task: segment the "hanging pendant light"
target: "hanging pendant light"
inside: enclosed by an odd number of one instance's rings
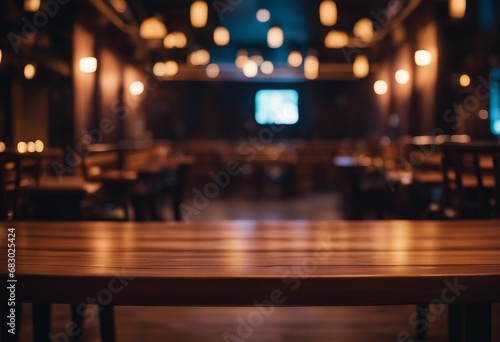
[[[335,2],[331,0],[323,0],[320,5],[319,10],[320,20],[322,25],[327,26],[332,26],[336,24],[338,17],[338,15],[337,6]]]
[[[364,55],[358,55],[355,59],[353,65],[353,73],[356,78],[364,78],[368,75],[369,71],[369,63],[368,58]]]
[[[213,38],[216,45],[220,46],[224,46],[228,44],[230,40],[230,34],[227,28],[220,26],[222,27],[217,27],[214,31]]]
[[[458,19],[462,18],[465,16],[467,4],[466,5],[466,0],[449,0],[449,14],[451,18]]]
[[[306,78],[312,80],[317,78],[319,74],[319,63],[318,59],[315,55],[310,53],[305,59],[304,62],[304,74]]]
[[[271,17],[269,10],[265,9],[266,8],[262,8],[258,10],[256,14],[256,17],[258,21],[263,23],[269,21]]]
[[[293,67],[297,67],[301,65],[303,61],[303,58],[300,52],[298,51],[292,51],[289,55],[287,60],[289,65]]]
[[[168,76],[174,76],[178,73],[179,67],[177,62],[172,60],[165,62],[165,75]]]
[[[167,30],[165,26],[158,18],[154,17],[150,17],[142,22],[140,26],[140,30],[139,33],[141,38],[146,39],[163,39],[167,34]]]
[[[252,78],[256,76],[258,72],[258,67],[254,60],[248,60],[245,64],[243,71],[244,75],[249,78]]]
[[[246,50],[242,49],[237,52],[237,56],[235,60],[235,64],[239,69],[243,69],[245,65],[249,58],[248,59],[248,54]]]
[[[354,35],[364,42],[368,42],[372,39],[374,34],[373,25],[372,21],[368,18],[363,18],[356,22],[356,23],[353,29],[353,31]]]
[[[28,12],[35,12],[39,11],[41,3],[41,0],[24,0],[24,4],[23,6],[25,11]]]
[[[192,3],[192,4],[190,8],[190,18],[192,26],[196,28],[201,28],[205,26],[206,26],[208,19],[208,6],[206,2],[201,0],[197,0]]]
[[[36,74],[36,67],[32,64],[27,64],[24,68],[24,74],[25,78],[29,80],[34,78],[34,77]]]
[[[206,74],[209,78],[213,79],[217,78],[220,72],[220,69],[218,65],[214,63],[207,65],[206,70]]]
[[[326,36],[324,40],[325,47],[330,48],[342,48],[348,45],[349,41],[349,37],[346,32],[331,30]]]
[[[272,26],[269,30],[267,34],[267,43],[270,48],[278,48],[282,46],[284,40],[284,36],[283,32],[281,28],[277,26]]]
[[[271,61],[265,61],[260,65],[260,69],[263,74],[268,75],[272,74],[274,70],[274,66]]]

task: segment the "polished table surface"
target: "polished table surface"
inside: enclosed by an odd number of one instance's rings
[[[253,305],[279,293],[284,295],[282,305],[375,305],[425,303],[440,297],[448,282],[461,286],[454,303],[500,303],[500,220],[482,221],[273,221],[151,222],[0,222],[0,234],[7,237],[7,227],[15,227],[17,300],[22,302],[55,303],[78,303],[90,296],[95,297],[104,289],[115,288],[118,284],[126,284],[123,290],[113,294],[107,304],[124,305]],[[1,275],[6,275],[6,242],[2,238],[1,255]]]

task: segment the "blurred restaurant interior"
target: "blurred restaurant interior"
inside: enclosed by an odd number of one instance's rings
[[[361,340],[500,341],[500,33],[500,2],[495,0],[4,0],[0,1],[0,226],[7,237],[7,226],[17,229],[17,260],[19,308],[17,340],[56,341],[171,341],[357,341]],[[241,281],[253,300],[276,287],[269,267],[297,265],[301,256],[314,252],[315,240],[326,233],[334,242],[334,260],[314,259],[324,267],[350,267],[345,272],[313,269],[303,279],[304,285],[280,308],[262,323],[240,327],[238,317],[251,317],[253,302],[234,289]],[[85,303],[100,318],[83,323],[76,306],[110,273],[120,268],[137,280],[107,303]],[[393,276],[404,289],[411,274],[414,297],[369,294],[371,299],[347,301],[349,288],[364,293],[356,281],[365,276],[376,281]],[[438,315],[428,303],[441,294],[423,293],[420,289],[441,289],[444,277],[470,283],[468,292]],[[147,279],[176,280],[206,278],[203,294],[188,283],[174,283],[178,299],[153,301],[139,296],[135,286],[160,298],[162,294]],[[318,300],[313,292],[327,289],[322,278],[354,279],[342,294]],[[84,332],[72,336],[64,326],[71,318]],[[8,252],[2,235],[2,266]],[[83,265],[69,264],[86,258],[90,272]],[[188,290],[195,292],[192,300],[184,297]],[[231,291],[223,299],[216,290]]]

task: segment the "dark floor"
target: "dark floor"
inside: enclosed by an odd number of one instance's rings
[[[248,194],[234,194],[228,197],[220,197],[210,200],[205,209],[200,210],[200,214],[191,216],[192,221],[215,220],[240,220],[244,219],[267,220],[337,220],[342,219],[342,215],[339,209],[341,205],[341,199],[339,195],[335,193],[317,193],[313,195],[306,195],[296,196],[289,198],[284,198],[280,196],[270,196],[266,197],[256,196]],[[193,198],[187,197],[184,202],[188,204],[192,203]]]
[[[407,306],[366,307],[328,307],[276,308],[269,315],[259,316],[264,318],[249,329],[241,326],[241,319],[245,320],[250,316],[255,316],[258,309],[252,307],[240,308],[188,308],[166,307],[116,307],[117,342],[156,341],[192,342],[207,341],[250,341],[279,342],[332,341],[414,341],[403,336],[415,335],[416,328],[409,322],[418,307],[411,305]],[[191,220],[248,219],[279,220],[277,219],[341,219],[340,206],[340,197],[333,193],[319,193],[284,199],[279,196],[257,196],[237,192],[210,200],[209,204],[197,215],[192,215]],[[70,321],[69,305],[54,305],[52,317],[53,327],[52,341],[69,341],[64,333],[65,327]],[[445,311],[429,322],[427,341],[447,341],[447,312]],[[84,333],[80,342],[99,341],[99,330],[97,317],[84,322]],[[23,322],[20,341],[31,341],[31,309],[29,305],[24,305]],[[500,341],[500,324],[494,324],[494,341]],[[495,305],[494,310],[494,322],[500,322],[500,305]],[[192,199],[188,197],[185,201],[188,205]],[[166,205],[165,216],[170,215]],[[87,310],[96,310],[91,305]],[[95,316],[90,314],[83,317]]]

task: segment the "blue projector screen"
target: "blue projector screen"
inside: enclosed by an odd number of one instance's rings
[[[285,90],[261,90],[256,93],[255,100],[256,107],[255,116],[257,123],[262,124],[282,124],[289,125],[297,123],[299,118],[298,101],[299,96],[297,91],[287,89]]]
[[[490,94],[491,94],[490,101],[490,127],[492,134],[500,136],[500,67],[492,71],[491,75],[491,79]]]

